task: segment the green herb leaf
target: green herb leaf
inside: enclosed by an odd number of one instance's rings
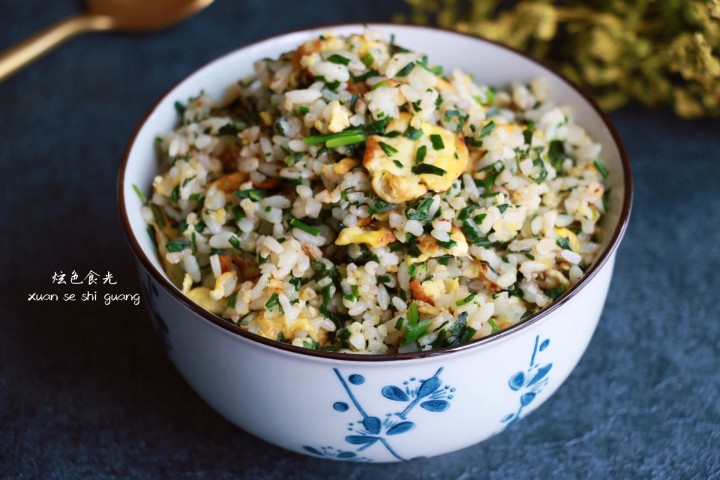
[[[426,156],[427,150],[427,146],[423,145],[417,149],[415,159],[415,163],[417,164],[421,164],[424,160]]]
[[[279,306],[279,296],[277,292],[274,292],[265,304],[266,309],[270,310],[271,311],[277,306]]]
[[[243,251],[242,250],[241,245],[239,239],[235,236],[234,235],[228,238],[228,242],[237,250]]]
[[[556,240],[556,244],[562,249],[573,251],[572,250],[568,239],[564,238],[561,237]]]
[[[192,242],[186,239],[177,239],[171,241],[166,244],[166,248],[168,252],[180,252],[184,250],[192,247]]]
[[[410,126],[409,125],[406,131],[405,131],[403,135],[407,138],[408,138],[412,140],[417,140],[421,137],[423,133],[422,129],[416,129]]]
[[[456,246],[457,246],[457,241],[451,239],[447,241],[437,241],[438,245],[444,249],[448,250]]]
[[[593,162],[595,166],[604,178],[606,178],[609,176],[609,172],[600,159],[595,159]]]
[[[476,294],[475,292],[471,293],[466,297],[462,299],[457,301],[456,304],[459,307],[465,305],[469,303],[475,298]]]
[[[408,323],[413,324],[417,324],[417,323],[419,319],[419,313],[418,308],[415,302],[413,301],[410,305],[407,311],[407,315]]]
[[[294,218],[290,219],[290,226],[295,227],[308,233],[314,236],[320,235],[320,230],[316,228],[306,224],[303,222]]]
[[[364,142],[366,139],[365,135],[361,134],[356,134],[354,135],[331,139],[326,142],[326,148],[333,148]]]
[[[387,145],[389,144],[383,142],[379,142],[379,145],[385,154],[389,157],[396,153],[398,153],[398,150],[390,145]]]
[[[441,176],[444,176],[447,172],[443,169],[430,164],[421,163],[421,164],[413,166],[411,169],[412,172],[416,174],[429,174]]]
[[[431,142],[435,150],[441,150],[445,148],[443,140],[440,134],[431,134],[430,137]]]
[[[491,327],[492,328],[491,333],[496,333],[500,331],[500,329],[497,325],[495,321],[492,318],[488,320],[488,323]]]
[[[540,173],[537,177],[529,176],[529,178],[535,181],[539,185],[547,178],[548,172],[543,161],[539,156],[533,160],[533,166],[536,166],[540,168]]]
[[[363,133],[360,129],[347,129],[347,130],[337,133],[325,135],[319,135],[306,137],[303,139],[303,143],[308,146],[319,145],[327,142],[327,141],[355,135]]]
[[[410,206],[406,208],[405,213],[406,218],[410,220],[415,220],[422,221],[427,219],[431,205],[433,204],[433,198],[429,197],[422,200],[418,206],[414,208]]]
[[[227,308],[232,309],[236,308],[236,304],[238,293],[237,291],[234,291],[228,299],[227,306]]]
[[[259,201],[265,198],[267,194],[264,190],[254,189],[250,189],[248,190],[239,190],[235,191],[235,195],[240,198],[244,199],[248,198],[255,201]]]
[[[551,164],[560,176],[563,170],[562,166],[564,161],[565,156],[565,152],[564,143],[559,140],[553,140],[549,142],[548,156]]]
[[[229,123],[224,125],[218,129],[217,136],[235,136],[242,130],[241,125],[234,123]]]
[[[317,350],[320,348],[320,344],[314,339],[311,337],[307,337],[307,338],[303,340],[303,346],[306,348],[310,349]]]
[[[346,57],[342,56],[338,54],[334,54],[329,56],[326,60],[329,62],[336,64],[344,65],[346,66],[350,63],[350,59]]]
[[[183,117],[186,110],[186,109],[185,105],[184,105],[178,101],[174,101],[174,107],[178,115],[178,116]]]
[[[483,138],[489,135],[494,129],[496,125],[493,119],[491,121],[484,125],[481,130],[480,133],[480,138]]]
[[[406,331],[405,338],[402,340],[401,345],[405,345],[409,344],[414,343],[427,332],[428,329],[432,322],[430,319],[421,321],[416,324],[412,324],[408,323],[406,326]]]
[[[369,52],[362,57],[361,58],[362,63],[369,69],[374,62],[374,57]]]
[[[137,185],[133,183],[132,187],[135,193],[141,202],[143,204],[147,203],[147,199],[140,189]]]
[[[556,287],[545,292],[546,295],[553,300],[554,300],[561,296],[565,291],[565,286],[564,288],[561,284],[560,286]]]
[[[412,71],[415,66],[415,62],[410,62],[398,72],[395,76],[400,78],[405,77]]]

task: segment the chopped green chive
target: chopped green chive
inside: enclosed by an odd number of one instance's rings
[[[279,296],[277,292],[274,292],[265,304],[266,308],[271,311],[277,306],[279,307],[281,312],[284,313],[279,303]]]
[[[393,163],[399,168],[401,169],[405,166],[398,160],[393,160]]]
[[[237,291],[234,291],[229,298],[227,304],[227,308],[232,309],[234,309],[236,306],[237,297],[238,293]]]
[[[179,239],[168,242],[166,245],[167,252],[180,252],[184,250],[192,247],[192,242],[188,240],[184,239]]]
[[[482,138],[489,135],[494,129],[496,125],[493,119],[491,121],[484,125],[481,130],[480,134],[480,138]]]
[[[262,190],[254,189],[247,190],[238,190],[234,192],[236,196],[243,199],[248,198],[255,201],[260,201],[266,197],[266,192]]]
[[[241,245],[239,240],[236,236],[232,236],[228,238],[228,241],[234,248],[238,250],[242,250]]]
[[[218,129],[217,136],[234,136],[238,134],[242,130],[241,125],[233,123],[228,123]]]
[[[419,312],[417,306],[415,302],[412,302],[407,311],[408,322],[411,323],[417,323],[419,319]]]
[[[320,235],[320,230],[316,228],[306,224],[303,222],[294,218],[290,219],[290,225],[314,236]]]
[[[475,292],[471,293],[466,297],[456,302],[457,307],[465,305],[469,303],[475,298],[476,294]]]
[[[182,117],[184,115],[186,108],[183,104],[178,101],[177,100],[174,104],[174,107],[178,115],[178,116]]]
[[[427,146],[423,145],[418,148],[416,152],[415,163],[417,164],[421,164],[424,160],[426,156],[427,150]]]
[[[539,185],[547,178],[548,172],[543,161],[539,157],[533,160],[533,166],[540,168],[540,174],[536,177],[528,176],[533,180]]]
[[[337,133],[333,134],[323,135],[310,136],[303,139],[303,143],[308,146],[319,145],[327,142],[327,141],[355,135],[363,133],[360,129],[349,129],[342,132]]]
[[[335,64],[339,64],[347,66],[350,62],[350,59],[346,57],[337,54],[333,54],[326,59],[327,61]]]
[[[357,102],[360,97],[360,95],[356,93],[351,96],[350,105],[349,104],[350,110],[354,115],[356,104]]]
[[[430,134],[430,139],[434,149],[437,150],[441,150],[445,148],[444,143],[442,137],[438,134]]]
[[[599,171],[603,177],[603,178],[607,178],[609,176],[609,172],[602,162],[601,163],[600,159],[595,159],[593,162],[595,166]]]
[[[310,108],[306,106],[300,106],[299,108],[298,106],[298,111],[299,115],[304,116],[310,112]]]
[[[316,340],[311,337],[307,337],[307,338],[303,340],[303,347],[306,348],[310,349],[317,350],[320,348],[320,344]]]
[[[147,202],[147,198],[145,196],[136,184],[132,184],[132,187],[135,193],[143,205]]]
[[[434,175],[443,176],[447,173],[445,169],[428,164],[423,163],[413,166],[411,169],[413,173],[418,174],[430,174]]]
[[[334,148],[363,142],[367,139],[364,134],[356,134],[339,138],[331,139],[326,142],[326,148]]]
[[[500,331],[500,329],[497,325],[495,321],[492,318],[488,320],[488,323],[491,327],[492,328],[491,333],[496,333]]]
[[[422,199],[419,205],[415,208],[407,207],[405,211],[406,218],[410,220],[415,220],[422,221],[428,218],[429,210],[433,202],[433,197]]]
[[[556,240],[556,244],[562,249],[568,250],[572,251],[572,249],[568,239],[564,238],[561,237]]]
[[[383,151],[387,156],[391,156],[396,153],[398,153],[398,150],[390,145],[387,145],[389,144],[383,142],[379,142],[379,145]]]
[[[454,240],[450,239],[449,241],[437,241],[438,245],[444,249],[448,250],[456,246],[457,246],[457,242]]]
[[[562,168],[565,156],[565,151],[563,142],[559,140],[553,140],[549,143],[548,156],[551,164],[558,174],[561,175],[563,168]]]
[[[411,62],[401,69],[395,76],[398,77],[405,77],[412,71],[415,66],[415,62]]]
[[[432,322],[432,321],[428,319],[419,322],[415,324],[411,324],[409,321],[406,327],[406,333],[405,337],[401,343],[403,345],[414,343],[427,332],[428,329]]]
[[[406,131],[405,131],[403,135],[407,138],[408,138],[412,140],[417,140],[421,137],[423,133],[422,129],[416,129],[410,126],[409,125]]]
[[[546,295],[553,300],[557,299],[560,296],[565,292],[565,288],[561,285],[557,287],[556,287],[545,292]]]
[[[362,57],[361,58],[362,63],[368,68],[372,67],[371,66],[374,62],[374,57],[369,53],[368,53]]]

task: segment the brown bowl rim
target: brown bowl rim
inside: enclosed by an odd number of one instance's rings
[[[380,362],[409,360],[441,356],[479,348],[510,336],[540,322],[567,303],[593,279],[617,249],[627,228],[633,201],[633,187],[632,174],[626,149],[612,121],[585,89],[576,85],[552,67],[508,46],[477,36],[434,26],[423,26],[382,22],[323,24],[311,27],[296,29],[262,38],[232,49],[194,69],[162,93],[137,125],[125,149],[117,180],[118,201],[123,230],[133,251],[144,267],[158,283],[182,304],[203,319],[225,330],[257,343],[287,352],[306,356],[338,361],[359,362]],[[397,27],[406,27],[435,30],[448,34],[461,36],[488,43],[519,55],[531,62],[549,71],[565,82],[567,86],[580,94],[599,116],[611,134],[620,154],[624,179],[623,203],[618,223],[606,248],[579,281],[549,306],[515,325],[496,333],[462,345],[409,353],[381,354],[345,353],[310,349],[283,343],[246,331],[229,321],[207,311],[180,293],[174,285],[156,269],[132,233],[124,200],[125,174],[131,150],[142,127],[163,100],[182,82],[215,61],[235,52],[279,37],[320,30],[330,30],[349,27],[367,28],[380,27],[387,30]]]

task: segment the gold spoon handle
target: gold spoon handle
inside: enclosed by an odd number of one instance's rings
[[[103,31],[113,29],[115,25],[115,20],[109,16],[82,14],[61,21],[36,34],[15,46],[0,54],[0,83],[4,80],[27,65],[66,41],[71,39],[80,34],[92,31]]]

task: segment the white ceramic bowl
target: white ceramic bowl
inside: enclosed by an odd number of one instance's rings
[[[447,68],[458,67],[474,74],[478,82],[501,86],[510,82],[546,77],[556,103],[572,105],[576,119],[602,147],[603,159],[610,173],[610,208],[602,223],[606,236],[601,254],[583,279],[550,307],[522,323],[495,335],[458,347],[422,353],[387,356],[372,356],[319,352],[277,343],[247,332],[199,308],[170,283],[158,260],[140,214],[141,204],[131,187],[135,184],[147,191],[157,170],[154,136],[173,129],[177,118],[173,103],[195,95],[202,90],[218,97],[230,83],[251,73],[254,60],[281,55],[329,28],[295,32],[248,45],[206,65],[172,88],[150,111],[131,139],[120,171],[119,191],[122,222],[135,255],[151,318],[173,362],[191,386],[216,410],[241,428],[269,442],[294,451],[325,458],[378,462],[399,461],[442,454],[473,445],[503,430],[542,404],[568,377],[588,345],[602,311],[611,278],[616,251],[628,221],[631,203],[631,180],[629,164],[616,131],[594,103],[558,75],[525,56],[500,45],[461,34],[430,28],[394,25],[370,25],[374,29],[395,34],[397,43],[427,54],[433,61]],[[339,35],[363,31],[365,24],[329,27]]]

